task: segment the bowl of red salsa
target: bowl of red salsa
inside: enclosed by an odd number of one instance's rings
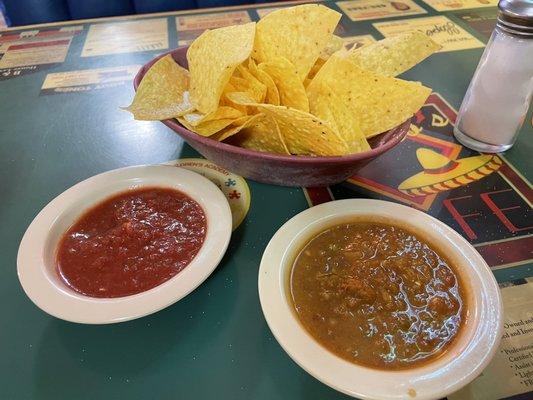
[[[461,388],[481,373],[496,351],[502,331],[502,304],[498,286],[492,272],[477,251],[461,236],[443,223],[420,211],[398,204],[375,200],[354,199],[329,202],[309,209],[295,216],[278,230],[264,252],[259,273],[259,293],[262,309],[268,324],[279,343],[295,362],[316,378],[339,391],[358,398],[383,400],[400,398],[439,399]]]
[[[51,201],[37,216],[27,230],[21,242],[17,261],[19,278],[26,293],[35,304],[48,313],[62,319],[84,323],[113,323],[140,317],[159,310],[184,297],[204,281],[217,266],[227,247],[231,235],[232,219],[228,203],[221,191],[210,181],[196,173],[172,166],[138,166],[111,171],[90,178],[72,187]]]

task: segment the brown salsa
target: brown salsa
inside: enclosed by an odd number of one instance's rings
[[[161,284],[176,275],[191,262],[201,248],[205,238],[207,227],[206,217],[200,205],[184,193],[176,190],[160,188],[144,188],[124,192],[106,200],[87,211],[62,237],[57,250],[57,269],[62,280],[75,291],[91,297],[108,298],[127,296],[145,291]]]
[[[359,221],[335,226],[319,234],[307,243],[295,260],[290,279],[290,288],[295,310],[303,326],[322,345],[345,360],[370,367],[385,369],[401,369],[420,365],[441,356],[457,335],[466,318],[464,287],[448,261],[418,235],[399,227],[378,222]]]

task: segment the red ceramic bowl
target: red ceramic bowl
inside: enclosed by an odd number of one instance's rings
[[[345,156],[321,157],[282,155],[255,151],[238,147],[201,136],[185,128],[174,119],[161,121],[178,134],[192,147],[206,158],[219,165],[235,173],[259,182],[285,186],[326,186],[344,181],[369,162],[398,144],[407,135],[410,124],[409,120],[390,130],[370,139],[371,150],[364,152]],[[186,57],[187,47],[182,47],[165,53],[145,64],[139,71],[134,80],[134,86],[136,90],[147,70],[160,58],[170,54],[178,64],[184,67],[188,66]]]

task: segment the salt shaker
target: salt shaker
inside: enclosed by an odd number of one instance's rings
[[[533,92],[533,0],[500,0],[498,6],[500,11],[497,19],[497,23],[479,63],[461,106],[454,130],[454,136],[462,144],[477,151],[491,153],[502,152],[512,147],[527,113]]]

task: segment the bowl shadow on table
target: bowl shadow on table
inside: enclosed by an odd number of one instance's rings
[[[89,382],[111,383],[115,380],[130,381],[141,380],[144,372],[157,369],[163,357],[175,357],[174,366],[189,360],[189,352],[202,347],[220,335],[229,327],[223,323],[215,329],[213,321],[202,317],[204,312],[209,315],[228,315],[234,311],[238,290],[237,275],[232,276],[233,285],[222,287],[214,284],[214,278],[224,269],[230,267],[228,263],[244,234],[244,225],[234,233],[226,254],[220,264],[211,276],[193,292],[178,302],[154,314],[136,320],[110,325],[87,325],[71,323],[52,318],[44,331],[37,349],[38,353],[35,366],[34,399],[45,398],[97,398],[103,391],[103,387],[90,387]]]

